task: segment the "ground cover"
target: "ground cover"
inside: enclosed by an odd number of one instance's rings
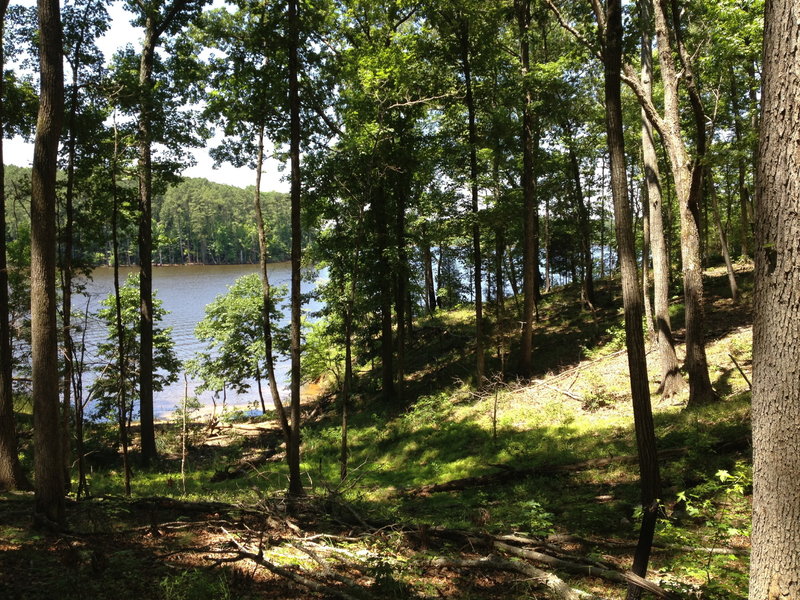
[[[254,420],[237,413],[193,424],[185,476],[180,470],[178,423],[162,423],[159,437],[163,459],[151,470],[134,472],[132,499],[123,499],[118,459],[106,426],[91,429],[91,498],[69,502],[69,532],[54,535],[30,529],[31,496],[24,494],[4,495],[0,507],[0,595],[5,598],[323,598],[465,598],[582,597],[574,588],[602,598],[622,598],[637,527],[638,481],[620,313],[612,282],[602,282],[596,312],[580,309],[576,290],[566,289],[545,297],[536,331],[537,374],[530,382],[497,376],[478,393],[469,378],[474,359],[468,309],[436,314],[417,323],[404,401],[387,404],[379,400],[367,371],[361,375],[350,425],[350,475],[339,482],[339,429],[335,398],[324,395],[306,406],[303,453],[309,499],[290,509],[282,492],[287,483],[279,432],[269,417]],[[648,579],[673,594],[723,599],[746,596],[751,472],[749,446],[750,276],[740,271],[742,298],[736,306],[725,297],[725,272],[708,272],[709,361],[720,402],[692,411],[684,410],[685,397],[653,401],[661,459],[663,511]],[[495,346],[487,368],[494,373],[514,357],[513,327],[495,315],[490,326]],[[679,338],[682,314],[679,296],[672,307]],[[657,368],[651,364],[651,390],[657,390]]]

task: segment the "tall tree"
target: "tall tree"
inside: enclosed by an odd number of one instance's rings
[[[291,367],[291,399],[290,403],[291,433],[287,448],[287,458],[290,473],[289,494],[296,497],[304,494],[300,470],[300,425],[301,343],[301,232],[301,219],[300,124],[300,102],[298,80],[299,76],[300,22],[297,0],[288,0],[288,29],[287,33],[288,51],[290,132],[289,152],[290,164],[291,226],[292,230],[290,307],[291,315],[290,349]]]
[[[522,164],[523,224],[523,301],[522,330],[519,369],[521,375],[528,377],[532,374],[533,332],[534,313],[538,299],[538,209],[536,193],[536,177],[534,171],[534,162],[539,143],[539,135],[533,109],[533,94],[530,82],[531,63],[530,58],[530,45],[531,19],[530,0],[515,0],[514,5],[518,30],[523,97],[522,102],[521,139],[523,159]]]
[[[622,13],[621,0],[608,0],[605,14],[597,9],[596,16],[603,43],[604,87],[612,193],[614,205],[615,227],[622,280],[626,341],[640,472],[641,487],[642,519],[639,540],[635,551],[632,571],[641,577],[646,574],[657,518],[660,481],[651,404],[649,390],[644,338],[642,329],[643,299],[638,283],[636,256],[633,234],[631,211],[626,180],[620,73],[622,64]],[[630,584],[627,596],[629,600],[641,597],[641,589]]]
[[[62,527],[65,521],[65,510],[61,436],[59,415],[58,352],[58,334],[56,318],[56,180],[58,146],[63,116],[64,90],[62,55],[62,32],[58,0],[38,0],[40,87],[40,99],[33,158],[31,207],[31,335],[34,418],[35,486],[35,517],[41,524]]]
[[[152,231],[153,165],[152,155],[153,129],[156,107],[154,97],[154,67],[156,60],[156,50],[165,34],[176,32],[195,16],[206,0],[128,0],[127,6],[137,17],[137,23],[145,29],[139,65],[138,127],[139,228],[138,247],[141,272],[140,283],[141,310],[140,333],[141,340],[140,369],[141,456],[143,464],[148,465],[157,455],[153,414],[153,321],[152,252],[153,248]]]
[[[6,217],[5,172],[3,149],[3,138],[7,128],[5,104],[5,58],[4,54],[6,17],[9,0],[0,0],[0,490],[10,490],[24,488],[28,486],[18,458],[16,432],[13,405],[13,390],[12,386],[13,366],[11,343],[7,258],[6,253]]]
[[[800,387],[797,382],[800,362],[800,342],[796,325],[800,320],[800,210],[800,182],[797,177],[800,161],[797,149],[800,144],[800,56],[796,50],[800,37],[797,3],[789,0],[773,0],[766,3],[762,105],[757,178],[757,211],[756,218],[753,371],[753,442],[754,452],[753,525],[749,599],[754,600],[774,599],[797,600],[800,596],[800,521],[795,517],[800,511],[800,455],[796,450],[800,444]]]
[[[649,219],[650,245],[653,261],[654,323],[658,348],[661,379],[659,390],[663,397],[669,398],[685,387],[680,371],[680,367],[675,350],[669,311],[669,258],[666,245],[659,169],[653,134],[653,128],[646,111],[642,108],[642,155],[647,196],[643,201],[649,204],[648,215]],[[652,99],[652,40],[650,34],[650,28],[652,9],[650,0],[639,0],[641,28],[641,79],[643,90],[648,99]]]

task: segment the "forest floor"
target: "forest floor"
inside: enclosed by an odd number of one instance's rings
[[[622,598],[638,529],[638,474],[620,304],[614,281],[600,282],[595,312],[581,309],[574,287],[555,291],[543,298],[535,331],[537,375],[529,382],[496,375],[480,393],[470,383],[474,360],[470,307],[438,313],[416,323],[402,399],[382,400],[367,364],[360,373],[350,419],[348,477],[339,480],[340,413],[330,395],[304,406],[303,466],[308,497],[290,504],[285,496],[286,474],[279,430],[269,415],[255,419],[233,412],[191,423],[185,470],[181,472],[180,422],[162,423],[158,434],[162,456],[154,467],[134,470],[132,498],[124,498],[114,430],[100,423],[88,429],[91,497],[67,501],[69,530],[53,534],[32,528],[32,496],[28,493],[2,494],[0,504],[0,597],[8,599],[81,598],[190,600],[284,598],[443,598],[462,599],[549,598]],[[744,265],[739,271],[741,298],[736,305],[728,298],[724,268],[707,271],[708,356],[719,402],[686,411],[686,394],[664,400],[657,396],[658,374],[653,351],[648,355],[662,479],[662,509],[648,576],[657,597],[743,598],[747,594],[751,476],[749,403],[752,273]],[[487,355],[488,372],[512,371],[517,333],[513,323],[499,321],[490,310],[493,352]],[[673,323],[681,340],[682,306],[679,295],[673,299]],[[22,436],[26,465],[30,467],[30,435],[26,424]]]

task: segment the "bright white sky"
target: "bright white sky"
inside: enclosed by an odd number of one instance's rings
[[[255,184],[255,172],[247,168],[235,168],[228,164],[224,164],[218,169],[213,169],[213,162],[206,149],[195,149],[193,153],[197,162],[196,166],[188,168],[182,174],[188,177],[201,177],[215,182],[243,187]],[[108,58],[119,48],[131,43],[136,49],[140,46],[142,30],[130,25],[131,15],[125,11],[120,0],[115,0],[110,7],[109,12],[112,23],[106,35],[98,41],[98,46]],[[20,137],[4,141],[4,157],[7,163],[28,167],[32,165],[33,145],[23,141]],[[289,183],[278,169],[282,163],[269,158],[265,163],[265,169],[262,181],[262,189],[267,191],[289,192]],[[35,5],[35,0],[12,0],[12,4]],[[219,143],[219,139],[212,138],[208,143],[211,148]],[[222,0],[214,0],[213,6],[219,6],[223,4]]]

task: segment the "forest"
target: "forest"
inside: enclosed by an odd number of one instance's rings
[[[608,598],[800,599],[800,479],[800,339],[800,153],[800,21],[790,0],[493,0],[36,0],[0,0],[0,131],[34,143],[31,168],[7,165],[0,145],[0,588],[5,598],[344,598]],[[158,265],[258,264],[208,305],[194,332],[205,348],[188,361],[178,361],[153,272]],[[215,163],[249,168],[254,181],[244,189],[181,176],[197,149],[207,149]],[[113,269],[113,290],[93,316],[80,306],[82,289],[98,264]],[[170,416],[156,416],[153,397],[182,378],[186,390]],[[113,19],[128,19],[140,37],[101,52]],[[267,159],[283,162],[288,195],[262,189]],[[227,391],[248,389],[257,380],[260,400],[246,410],[226,405]],[[208,408],[189,392],[189,377],[216,396]],[[289,285],[276,285],[269,264],[289,261]],[[90,318],[103,325],[104,340],[93,350],[86,335]],[[303,277],[317,281],[311,295],[302,289]],[[288,360],[287,382],[276,366]]]

